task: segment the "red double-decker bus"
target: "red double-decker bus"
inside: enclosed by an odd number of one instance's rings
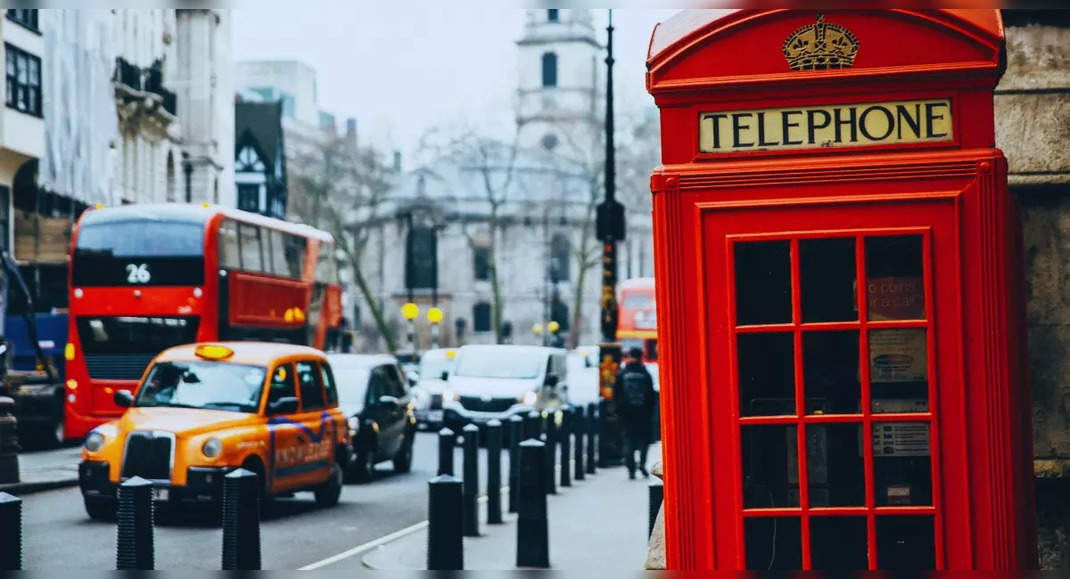
[[[69,342],[66,347],[66,384],[65,429],[68,438],[79,438],[100,423],[120,415],[122,409],[112,402],[116,389],[133,390],[150,360],[160,351],[174,345],[198,341],[255,339],[310,345],[323,349],[341,322],[341,296],[331,234],[312,228],[230,208],[209,205],[157,204],[94,209],[84,212],[73,231],[70,264]]]
[[[625,355],[632,348],[641,348],[644,353],[644,361],[656,364],[658,355],[656,321],[656,307],[653,278],[632,278],[621,282],[619,286],[620,297],[619,301],[617,338]]]

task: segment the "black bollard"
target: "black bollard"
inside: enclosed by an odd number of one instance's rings
[[[462,429],[463,437],[463,518],[465,536],[479,536],[478,523],[478,505],[477,501],[479,485],[478,466],[478,449],[479,427],[474,424],[468,424]]]
[[[462,509],[462,482],[450,475],[439,475],[429,481],[429,515],[427,565],[428,570],[463,570]]]
[[[538,440],[528,439],[520,444],[520,460],[517,532],[517,556],[516,563],[518,567],[532,567],[549,568],[549,557],[547,507],[547,500],[544,486],[545,476],[543,472],[546,463],[545,458],[546,446]]]
[[[587,434],[587,453],[586,468],[587,474],[594,474],[597,472],[596,461],[597,437],[598,427],[597,409],[598,409],[597,403],[588,403],[586,424]]]
[[[21,522],[22,500],[5,492],[0,492],[0,533],[4,538],[0,543],[0,570],[20,570],[22,561],[22,533]]]
[[[541,422],[542,418],[539,412],[535,410],[531,410],[525,418],[525,439],[541,439]]]
[[[453,476],[454,472],[453,464],[454,462],[454,448],[456,444],[456,435],[451,429],[444,427],[438,432],[438,475],[448,475]]]
[[[519,415],[513,415],[509,420],[509,476],[508,474],[509,492],[508,509],[511,514],[517,512],[517,484],[519,473],[519,444],[523,437],[524,423],[524,418]]]
[[[545,466],[544,473],[546,493],[552,495],[557,494],[556,483],[556,450],[557,428],[555,420],[555,412],[550,411],[544,418],[545,428],[544,440],[546,448],[544,455]]]
[[[648,539],[652,533],[659,510],[660,511],[663,499],[663,484],[661,480],[656,478],[649,483],[649,508]]]
[[[153,493],[152,482],[136,476],[120,484],[118,491],[116,570],[154,570],[154,528]]]
[[[557,431],[560,448],[560,487],[571,487],[571,469],[570,465],[571,457],[571,451],[570,434],[572,426],[572,411],[567,407],[561,408],[561,422]]]
[[[571,430],[574,436],[574,478],[578,481],[585,480],[585,468],[584,461],[585,455],[584,444],[586,424],[585,411],[584,407],[581,405],[573,408],[573,413],[571,426]]]
[[[260,479],[257,474],[246,469],[240,468],[224,475],[223,490],[222,525],[223,529],[222,562],[222,570],[261,570],[260,513]]]
[[[499,524],[503,523],[501,503],[501,457],[502,435],[502,425],[500,421],[493,419],[485,424],[487,452],[487,524]]]

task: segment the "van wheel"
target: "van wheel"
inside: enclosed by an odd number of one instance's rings
[[[339,501],[343,486],[343,474],[342,469],[336,461],[331,467],[330,473],[327,480],[314,490],[315,500],[316,504],[321,507],[328,507],[336,505]]]
[[[84,506],[87,514],[92,520],[109,521],[114,521],[116,518],[116,501],[108,498],[94,498],[84,497]]]
[[[413,436],[411,432],[399,449],[393,460],[393,467],[395,472],[400,474],[409,473],[411,469],[413,457]]]

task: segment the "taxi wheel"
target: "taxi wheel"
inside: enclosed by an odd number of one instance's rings
[[[336,505],[338,503],[343,486],[343,472],[341,466],[336,462],[332,464],[330,473],[327,480],[314,491],[315,499],[316,504],[321,507],[328,507]]]
[[[84,498],[84,504],[87,515],[93,520],[112,521],[116,520],[116,504],[114,500],[108,499],[98,499]]]

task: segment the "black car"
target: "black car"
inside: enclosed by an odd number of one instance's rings
[[[365,482],[373,478],[376,464],[388,460],[392,461],[395,472],[408,473],[411,467],[416,426],[412,397],[405,379],[396,359],[387,355],[332,354],[328,356],[337,383],[340,408],[348,419],[353,451],[346,478]]]

